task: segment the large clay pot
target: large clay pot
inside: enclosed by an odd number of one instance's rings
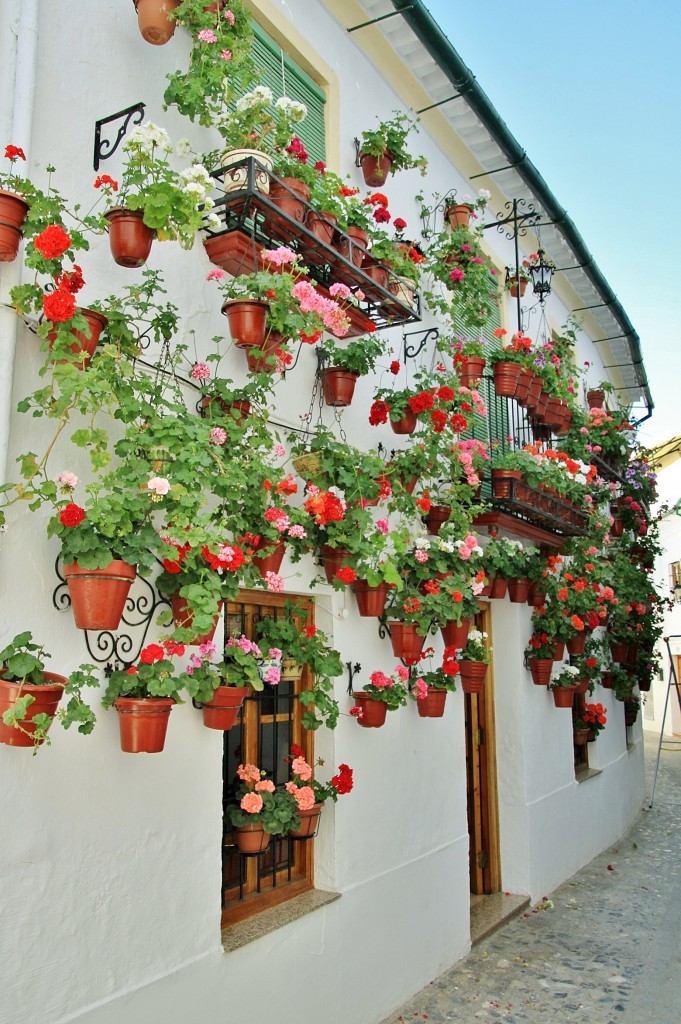
[[[189,606],[185,598],[177,594],[170,597],[170,601],[173,617],[174,625],[179,628],[191,629],[193,624],[193,612]],[[187,646],[198,646],[212,640],[214,636],[219,620],[221,611],[224,603],[220,601],[218,606],[218,610],[213,617],[213,622],[212,626],[207,633],[193,636],[191,640],[185,642]]]
[[[367,617],[380,617],[384,612],[390,586],[384,582],[372,587],[364,580],[356,580],[351,584],[356,600],[360,616]]]
[[[458,649],[463,649],[466,644],[468,635],[473,621],[472,617],[464,617],[459,624],[452,620],[441,627],[441,633],[445,647],[454,647]]]
[[[336,548],[326,545],[322,545],[320,549],[320,560],[326,576],[328,584],[332,584],[337,570],[346,565],[350,565],[352,556],[346,549],[340,547]]]
[[[45,714],[53,719],[68,680],[64,676],[49,672],[43,672],[43,684],[33,684],[7,681],[0,678],[0,743],[13,746],[30,747],[42,744],[44,740],[34,741],[35,725],[32,719],[39,714]],[[2,715],[13,706],[18,697],[24,697],[30,694],[34,699],[27,712],[27,716],[21,723],[21,728],[4,725]]]
[[[307,217],[307,227],[318,239],[329,247],[332,243],[337,221],[337,218],[332,214],[325,211],[321,211],[309,210]]]
[[[352,695],[355,704],[361,708],[362,713],[357,719],[358,723],[365,728],[379,728],[385,724],[387,712],[387,706],[382,700],[373,700],[368,693],[359,692]]]
[[[11,262],[16,258],[22,235],[21,230],[28,211],[28,205],[20,196],[0,188],[0,262]]]
[[[512,603],[526,603],[528,596],[530,584],[529,579],[508,579],[508,588],[509,598]]]
[[[106,325],[108,319],[104,315],[94,310],[78,308],[78,312],[84,316],[88,324],[89,337],[85,332],[74,329],[70,332],[76,340],[67,347],[69,351],[82,357],[73,364],[84,369],[88,364],[97,346],[102,331]],[[51,350],[57,335],[57,331],[51,331],[48,335],[48,340]]]
[[[265,341],[269,303],[263,300],[249,299],[232,299],[226,301],[222,307],[222,313],[227,317],[230,333],[234,344],[239,348],[262,348]]]
[[[397,420],[390,419],[391,428],[394,433],[400,435],[406,435],[411,434],[415,431],[417,424],[417,416],[411,410],[407,410],[404,415]]]
[[[249,371],[253,373],[275,373],[278,364],[277,353],[284,342],[281,333],[272,330],[267,335],[263,344],[258,349],[250,347],[246,349],[247,363]]]
[[[452,228],[461,227],[468,227],[469,225],[472,212],[472,208],[466,204],[455,204],[445,208],[444,214],[449,223]]]
[[[502,499],[509,499],[511,495],[511,487],[510,480],[521,480],[522,475],[520,471],[516,470],[499,468],[493,468],[491,472],[492,491],[494,497]]]
[[[120,697],[113,703],[119,715],[120,744],[122,752],[135,753],[141,752],[156,753],[163,751],[170,712],[175,702],[172,698],[134,698]]]
[[[550,680],[553,663],[553,659],[537,658],[528,659],[528,663],[534,685],[540,685],[547,686]]]
[[[417,663],[423,649],[425,638],[416,632],[415,624],[398,621],[391,621],[388,623],[393,652],[396,657],[401,659],[407,666]]]
[[[218,686],[215,691],[212,699],[203,705],[203,726],[216,730],[228,731],[235,723],[239,710],[242,706],[244,700],[250,691],[249,687]]]
[[[366,255],[366,250],[369,240],[369,236],[367,232],[350,224],[346,231],[348,238],[341,236],[337,244],[338,252],[347,259],[351,261],[356,268],[361,268],[364,259]]]
[[[144,223],[142,211],[133,211],[122,208],[115,208],[104,214],[109,224],[109,240],[111,253],[116,264],[125,268],[134,269],[143,266],[149,256],[154,238],[156,233]]]
[[[363,176],[366,184],[372,188],[380,187],[384,185],[393,163],[392,155],[386,150],[382,155],[376,156],[360,152],[360,163]]]
[[[168,42],[175,32],[176,22],[167,15],[178,6],[180,0],[135,0],[139,29],[143,38],[152,45],[163,45]]]
[[[589,740],[589,729],[573,729],[573,745],[578,746],[585,746]]]
[[[438,535],[443,524],[448,521],[451,515],[452,511],[451,507],[443,505],[433,504],[425,517],[426,525],[429,533],[433,535]]]
[[[575,686],[559,686],[553,688],[552,691],[555,707],[559,708],[572,708],[575,690]]]
[[[350,405],[352,400],[356,383],[360,375],[358,373],[347,370],[341,367],[330,367],[322,370],[321,376],[324,398],[327,405],[333,407],[346,407]]]
[[[489,597],[492,599],[504,599],[508,590],[508,580],[503,577],[495,577],[490,584]]]
[[[235,827],[236,844],[239,852],[245,855],[256,855],[265,851],[269,845],[271,834],[264,831],[262,823],[255,823],[243,826]]]
[[[457,361],[455,364],[455,369],[460,380],[461,385],[472,389],[476,388],[484,371],[486,361],[484,357],[470,356]]]
[[[282,177],[279,182],[271,180],[269,193],[271,202],[289,218],[301,224],[305,222],[307,210],[305,204],[310,200],[310,189],[308,185],[298,179],[290,177]],[[281,224],[286,223],[272,214],[272,219]]]
[[[498,396],[515,397],[519,377],[521,368],[520,364],[512,362],[497,362],[494,367],[494,377],[495,389]]]
[[[313,838],[317,831],[321,813],[324,803],[320,802],[314,804],[311,808],[304,810],[299,809],[300,825],[300,829],[288,832],[288,838],[296,840],[305,840]]]
[[[270,175],[273,165],[272,157],[261,151],[245,148],[225,152],[220,160],[224,169],[224,190],[228,193],[245,189],[248,185],[250,158],[253,162],[254,184],[255,190],[267,195],[270,190]]]
[[[575,656],[581,655],[584,651],[586,640],[586,633],[584,632],[577,633],[566,641],[566,647],[569,654]]]
[[[263,579],[265,579],[268,572],[278,573],[284,558],[286,550],[286,543],[282,540],[274,545],[264,549],[267,553],[259,554],[255,554],[252,559],[253,564],[257,567]]]
[[[417,710],[420,717],[435,718],[443,718],[447,694],[447,690],[435,688],[429,686],[427,696],[416,699]]]
[[[80,629],[95,630],[118,630],[131,585],[136,577],[136,566],[120,560],[114,560],[102,569],[82,569],[77,562],[64,566],[64,574],[68,587],[76,627]]]
[[[487,667],[487,663],[465,660],[459,660],[459,668],[463,692],[468,694],[479,693],[482,691],[486,679]]]

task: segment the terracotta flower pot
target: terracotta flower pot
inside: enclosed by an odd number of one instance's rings
[[[613,689],[613,673],[609,671],[603,671],[601,678],[601,685],[605,688],[609,689]]]
[[[332,245],[337,219],[334,214],[324,211],[319,211],[309,210],[307,217],[307,227],[319,240],[328,246]]]
[[[521,367],[516,386],[515,400],[524,406],[529,395],[531,383],[534,378],[534,374],[532,370],[528,368]]]
[[[565,687],[562,686],[553,688],[552,692],[555,706],[558,708],[572,708],[575,689],[574,685]]]
[[[278,364],[277,353],[283,343],[282,335],[275,331],[270,331],[262,345],[258,349],[250,347],[246,349],[247,363],[249,371],[253,373],[274,373],[277,369]]]
[[[346,565],[350,565],[352,556],[348,550],[340,547],[336,548],[326,545],[322,545],[319,552],[320,560],[326,576],[328,584],[332,584],[337,570]]]
[[[585,695],[588,689],[589,683],[589,678],[585,678],[579,680],[575,688],[575,693],[578,695]]]
[[[45,714],[53,719],[68,680],[64,676],[50,672],[43,672],[43,684],[32,684],[8,681],[0,678],[0,743],[13,746],[26,747],[33,747],[37,744],[34,739],[35,725],[32,719],[39,714]],[[2,719],[3,714],[13,706],[17,698],[31,695],[34,699],[27,712],[27,716],[17,728],[5,725]],[[41,739],[37,745],[41,745],[45,741]]]
[[[327,405],[333,407],[346,407],[351,404],[356,383],[360,374],[339,367],[324,368],[321,375],[324,398]]]
[[[109,223],[109,240],[111,253],[116,264],[125,268],[134,269],[144,265],[150,253],[155,234],[155,232],[144,223],[142,211],[132,211],[122,208],[116,208],[109,211],[104,215]]]
[[[513,298],[524,297],[529,282],[527,278],[523,277],[518,278],[514,276],[513,278],[509,278],[510,284],[510,289],[509,287],[510,294]]]
[[[520,481],[522,477],[521,471],[517,470],[498,468],[491,469],[491,479],[493,496],[500,499],[509,499],[511,495],[511,487],[510,480]]]
[[[132,753],[157,753],[163,751],[170,713],[175,701],[171,698],[134,698],[120,697],[114,702],[119,718],[120,742],[122,751]]]
[[[425,518],[427,528],[429,533],[433,535],[438,535],[443,524],[448,521],[451,515],[452,511],[451,507],[443,505],[433,504],[430,509]]]
[[[153,45],[163,45],[170,40],[175,31],[176,22],[168,16],[169,12],[175,9],[181,0],[134,0],[137,13],[139,30],[145,41]]]
[[[239,348],[262,348],[266,337],[267,316],[269,309],[269,304],[263,300],[256,300],[232,299],[226,301],[222,307],[222,313],[227,317],[230,333],[234,344]]]
[[[365,728],[377,728],[381,727],[385,724],[387,712],[387,706],[382,700],[373,700],[369,694],[364,692],[357,692],[352,695],[355,704],[361,708],[362,714],[357,718],[358,724]]]
[[[515,396],[521,368],[520,364],[512,362],[497,362],[494,366],[494,377],[495,389],[498,396],[513,397]]]
[[[313,838],[317,831],[321,813],[324,803],[320,802],[314,804],[311,808],[298,811],[300,819],[300,829],[288,832],[288,837],[295,840],[305,840]]]
[[[597,389],[587,390],[587,400],[589,409],[602,409],[605,401],[605,392]]]
[[[279,182],[271,180],[269,193],[271,202],[288,218],[301,224],[305,222],[307,212],[306,205],[310,198],[310,189],[308,185],[298,179],[290,177],[282,177]],[[282,219],[272,215],[272,219],[280,224],[286,224]]]
[[[469,226],[472,210],[470,206],[465,204],[455,204],[445,208],[444,214],[449,223],[452,228]]]
[[[563,660],[565,651],[565,645],[563,641],[556,641],[554,645],[553,660],[559,662]]]
[[[254,822],[254,823],[234,828],[237,847],[240,853],[247,855],[256,855],[263,852],[268,848],[272,834],[264,831],[262,823]]]
[[[388,625],[394,655],[404,661],[407,666],[417,663],[423,649],[425,638],[416,632],[415,624],[398,621],[390,621]]]
[[[463,617],[460,624],[452,620],[445,625],[441,627],[441,633],[445,647],[453,646],[458,649],[465,647],[468,635],[473,621],[472,617]]]
[[[509,598],[512,603],[526,603],[528,598],[530,583],[529,579],[508,579],[508,588]]]
[[[361,268],[364,259],[366,255],[366,250],[369,240],[369,236],[367,232],[352,225],[348,225],[346,233],[348,238],[341,236],[338,242],[338,252],[347,259],[351,261],[356,268]]]
[[[638,710],[629,711],[625,710],[624,716],[625,722],[625,727],[630,727],[634,725],[636,721],[638,714]]]
[[[492,599],[496,599],[501,600],[505,598],[508,590],[508,579],[501,577],[495,577],[490,584],[489,597]]]
[[[443,718],[447,694],[447,690],[435,688],[429,686],[427,696],[417,699],[416,703],[419,716],[429,718]]]
[[[16,258],[22,235],[21,230],[28,212],[28,204],[19,196],[9,191],[0,189],[0,262],[11,262]]]
[[[391,428],[394,433],[400,435],[406,435],[411,434],[415,431],[417,424],[417,419],[416,414],[409,410],[397,420],[390,419]]]
[[[173,617],[174,625],[180,628],[191,629],[193,624],[193,619],[194,615],[185,598],[177,594],[170,597],[170,601]],[[213,618],[213,624],[207,633],[193,636],[191,640],[185,642],[187,646],[197,646],[212,640],[214,636],[219,620],[221,611],[223,606],[223,602],[219,601],[218,611]]]
[[[214,730],[228,731],[235,723],[239,710],[242,706],[244,700],[250,691],[249,687],[218,686],[215,691],[212,699],[203,705],[203,725]]]
[[[483,689],[486,678],[487,668],[487,664],[483,662],[460,660],[459,667],[463,692],[469,694],[480,693]]]
[[[88,334],[73,328],[70,333],[76,340],[68,346],[68,350],[82,358],[73,364],[83,369],[87,366],[96,349],[101,333],[108,321],[104,315],[94,310],[84,309],[79,307],[77,311],[84,316],[88,324]],[[51,351],[58,333],[52,330],[48,335],[48,341]]]
[[[553,665],[553,660],[545,658],[532,658],[527,660],[532,677],[533,683],[537,685],[547,686],[549,682]]]
[[[581,655],[584,651],[586,640],[586,632],[579,632],[566,641],[566,648],[569,654],[575,656]]]
[[[64,574],[68,587],[76,627],[80,629],[95,630],[118,630],[131,585],[136,577],[136,567],[120,560],[114,560],[103,569],[85,569],[80,567],[77,562],[64,566]]]
[[[286,543],[282,540],[274,545],[264,549],[267,553],[259,554],[255,554],[252,559],[253,564],[257,567],[263,579],[265,579],[267,572],[279,573],[286,551]]]
[[[576,746],[585,746],[589,740],[589,729],[573,729],[573,744]]]
[[[484,371],[486,361],[484,357],[470,356],[460,360],[455,363],[455,369],[462,385],[472,389],[476,388]]]
[[[380,287],[387,290],[389,285],[389,274],[388,269],[382,262],[375,260],[369,255],[364,255],[361,267],[364,274]]]
[[[387,150],[382,155],[376,156],[360,152],[360,163],[362,172],[366,185],[372,188],[380,187],[385,184],[393,163],[392,156]]]
[[[542,607],[545,603],[547,593],[542,584],[531,582],[528,593],[527,600],[528,605],[538,608]]]
[[[356,580],[351,584],[356,600],[360,616],[367,617],[380,617],[384,612],[390,586],[384,582],[376,586],[371,586],[364,580]]]

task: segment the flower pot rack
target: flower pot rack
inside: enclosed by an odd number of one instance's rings
[[[83,630],[87,649],[93,661],[106,666],[106,674],[136,662],[146,642],[149,629],[159,609],[164,606],[170,610],[170,602],[158,595],[151,583],[144,577],[137,576],[131,589],[139,594],[131,593],[126,602],[122,622],[131,632],[105,630],[99,631]],[[55,561],[55,573],[59,581],[53,592],[53,605],[59,612],[70,610],[71,602],[66,581],[61,569],[59,556]]]
[[[121,111],[95,121],[95,126],[93,167],[96,173],[99,169],[101,162],[111,157],[116,151],[126,133],[131,123],[138,125],[143,122],[146,103],[139,101],[139,102]],[[117,130],[116,137],[111,141],[102,138],[102,130],[103,126],[122,120]]]
[[[285,245],[297,252],[309,270],[309,275],[323,290],[338,281],[353,289],[360,288],[366,297],[358,306],[347,311],[352,325],[347,337],[356,336],[376,327],[396,326],[421,321],[419,297],[412,307],[397,297],[398,278],[388,270],[388,286],[384,287],[353,264],[352,255],[355,241],[336,228],[333,241],[343,241],[347,255],[342,254],[335,244],[325,242],[315,235],[307,225],[309,214],[318,212],[298,196],[303,212],[302,220],[292,218],[276,205],[269,196],[256,187],[256,160],[251,156],[241,161],[247,168],[247,181],[242,189],[225,193],[222,183],[225,169],[218,169],[210,174],[215,181],[214,212],[225,226],[220,230],[206,229],[205,247],[211,260],[232,275],[250,273],[262,266],[259,255],[262,249]],[[269,178],[286,190],[286,184],[270,172]]]

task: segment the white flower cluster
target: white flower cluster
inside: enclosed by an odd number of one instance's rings
[[[580,674],[580,669],[576,666],[570,665],[566,663],[563,663],[558,670],[554,670],[551,675],[551,681],[554,682],[567,675],[568,677],[573,678]]]
[[[307,108],[304,104],[286,96],[282,96],[276,101],[275,106],[287,119],[294,123],[298,123],[306,117],[307,113]]]
[[[149,121],[135,128],[124,142],[124,149],[149,156],[153,155],[155,149],[161,150],[167,153],[172,152],[172,145],[166,130]]]
[[[240,97],[236,104],[236,111],[242,113],[248,110],[259,108],[264,108],[271,104],[273,98],[271,90],[265,86],[258,86],[251,92],[249,92]]]

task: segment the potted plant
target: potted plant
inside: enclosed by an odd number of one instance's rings
[[[17,160],[27,160],[23,148],[8,144],[5,149],[4,156],[10,163],[9,171],[0,172],[0,262],[11,262],[16,258],[22,235],[22,228],[28,212],[31,200],[36,192],[32,183],[15,172],[14,165]]]
[[[311,189],[310,202],[312,208],[309,212],[307,220],[307,227],[318,239],[328,246],[332,245],[337,224],[343,220],[345,210],[344,199],[341,194],[343,187],[343,180],[333,172],[325,170],[317,176]]]
[[[196,705],[202,707],[203,723],[207,728],[226,731],[232,727],[245,698],[254,690],[262,690],[264,685],[258,670],[257,658],[262,657],[258,645],[251,645],[243,636],[238,639],[231,637],[227,642],[223,658],[216,662],[217,646],[210,640],[199,645],[198,652],[191,655],[184,673],[179,677],[185,689]]]
[[[484,642],[488,639],[488,633],[476,629],[469,632],[466,644],[458,654],[459,671],[461,676],[462,688],[465,693],[480,693],[486,680],[487,667],[491,660],[491,647]]]
[[[491,193],[485,189],[479,189],[476,199],[464,193],[459,200],[453,195],[446,195],[443,202],[444,216],[452,229],[459,227],[468,227],[471,219],[477,218],[479,212],[484,211],[491,197]],[[441,199],[436,193],[433,198],[437,203]]]
[[[458,336],[450,346],[453,357],[454,365],[461,386],[476,389],[486,366],[487,340],[483,336],[466,335],[468,336]]]
[[[446,647],[442,666],[435,670],[419,673],[409,693],[409,697],[416,703],[417,710],[420,717],[433,718],[443,718],[447,693],[456,691],[455,678],[459,671],[459,667],[456,658],[456,651]]]
[[[331,338],[326,338],[318,352],[322,361],[321,380],[326,404],[333,407],[344,407],[351,404],[355,383],[360,376],[366,375],[372,371],[378,358],[383,353],[383,344],[376,336],[363,336],[341,346]]]
[[[181,0],[134,0],[138,21],[138,26],[141,34],[145,41],[153,45],[163,45],[168,42],[175,32],[176,22],[172,15]]]
[[[271,179],[269,192],[272,203],[292,220],[301,224],[305,223],[309,212],[306,205],[310,200],[311,192],[323,170],[323,164],[310,165],[309,155],[300,139],[294,136],[286,147],[276,151],[273,158],[273,172],[279,180]]]
[[[579,672],[579,667],[564,663],[552,672],[549,684],[549,688],[553,694],[555,706],[559,708],[572,708],[574,694],[576,689]]]
[[[93,710],[82,700],[82,686],[100,686],[94,665],[84,665],[70,673],[68,677],[46,670],[44,660],[47,656],[43,646],[34,642],[30,630],[16,635],[0,653],[0,742],[12,746],[33,747],[34,755],[40,745],[51,742],[47,732],[56,716],[66,730],[75,722],[81,734],[90,734],[96,720]],[[69,699],[65,708],[58,709],[59,702],[65,694]]]
[[[387,711],[394,711],[407,704],[408,694],[407,684],[409,676],[408,670],[402,666],[396,666],[391,677],[378,670],[371,674],[370,683],[363,687],[363,690],[352,694],[356,704],[350,709],[350,713],[363,728],[379,728],[385,723]]]
[[[548,686],[553,668],[553,659],[555,644],[555,639],[546,632],[535,630],[525,650],[525,659],[531,673],[534,684]]]
[[[394,655],[403,660],[406,665],[413,665],[419,661],[426,637],[431,629],[432,623],[430,610],[422,594],[414,588],[406,586],[399,593],[395,592],[391,595],[391,602],[386,609],[386,614],[391,643]]]
[[[359,156],[365,181],[369,187],[380,187],[386,182],[387,174],[418,167],[422,175],[426,173],[427,161],[423,156],[412,156],[407,147],[407,140],[412,131],[417,132],[417,120],[405,112],[394,111],[392,118],[379,122],[377,128],[361,131]]]
[[[275,786],[257,766],[250,764],[240,764],[236,772],[241,782],[235,793],[236,803],[228,805],[225,810],[226,816],[235,829],[237,846],[243,855],[259,854],[267,849],[272,835],[284,835],[291,831],[300,829],[301,822],[295,797],[287,788]]]
[[[138,664],[114,671],[109,678],[108,685],[101,702],[105,708],[115,707],[118,714],[121,750],[130,753],[157,753],[163,751],[170,713],[174,703],[182,703],[179,695],[182,685],[181,672],[171,659],[184,655],[184,645],[172,639],[165,639],[161,644],[153,643],[147,645],[140,651]]]
[[[482,228],[474,232],[462,226],[452,230],[446,229],[437,236],[428,248],[427,258],[422,268],[432,277],[432,286],[423,292],[430,307],[437,310],[457,324],[457,329],[465,331],[482,330],[498,308],[500,297],[500,286],[496,268],[491,263],[482,246]]]
[[[593,742],[603,730],[607,723],[607,710],[601,702],[593,703],[585,702],[581,712],[581,718],[588,728],[588,742]]]
[[[300,819],[300,828],[289,830],[288,837],[295,840],[307,840],[313,838],[316,834],[322,809],[327,799],[337,803],[338,796],[350,792],[353,787],[353,770],[346,764],[341,764],[336,775],[332,776],[330,783],[322,783],[313,776],[314,769],[324,764],[323,759],[318,759],[312,766],[306,761],[302,749],[295,743],[291,748],[290,772],[291,778],[285,789],[294,796]]]
[[[372,228],[374,223],[371,211],[371,206],[367,201],[358,198],[359,189],[344,185],[339,189],[342,205],[338,215],[338,227],[342,233],[338,241],[338,248],[341,255],[350,260],[356,268],[361,268],[365,257]]]

